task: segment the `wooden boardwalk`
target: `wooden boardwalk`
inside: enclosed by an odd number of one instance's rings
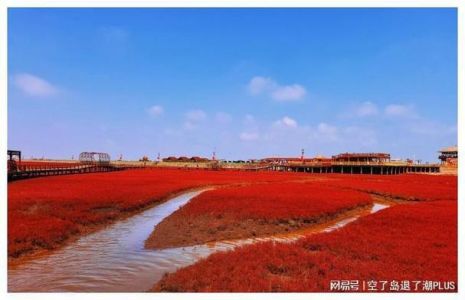
[[[333,162],[329,163],[270,164],[250,166],[245,168],[221,168],[216,169],[208,168],[200,168],[205,170],[230,170],[253,171],[262,171],[267,170],[271,171],[292,172],[321,173],[355,174],[386,175],[392,175],[410,173],[440,173],[440,165],[434,164],[410,164],[388,163],[366,163]],[[111,172],[132,169],[137,169],[150,168],[150,166],[120,165],[106,164],[83,164],[61,167],[40,167],[20,168],[17,170],[8,172],[8,181],[32,178],[37,177],[91,173],[102,172]],[[173,169],[199,170],[198,168],[178,167]]]
[[[75,165],[67,167],[58,167],[36,168],[26,168],[8,172],[8,181],[11,181],[30,178],[48,176],[64,175],[77,174],[92,173],[101,172],[110,172],[123,170],[128,168],[126,167],[117,166],[111,165],[85,164],[83,165]]]

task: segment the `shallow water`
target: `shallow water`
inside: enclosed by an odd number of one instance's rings
[[[183,194],[130,218],[116,223],[98,232],[85,236],[53,253],[9,268],[8,273],[8,291],[13,292],[20,292],[32,291],[39,292],[135,292],[148,291],[166,272],[173,272],[177,269],[194,263],[200,259],[216,251],[227,250],[242,245],[263,241],[291,242],[311,233],[335,230],[355,220],[362,215],[375,212],[388,206],[376,204],[368,211],[324,225],[308,231],[270,237],[218,242],[196,246],[160,250],[144,249],[144,242],[156,225],[202,191],[196,191]]]

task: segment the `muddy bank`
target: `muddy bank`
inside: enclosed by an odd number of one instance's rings
[[[217,215],[204,215],[192,217],[187,217],[183,214],[175,213],[171,215],[158,224],[145,242],[146,249],[161,249],[191,246],[226,240],[234,240],[268,236],[282,234],[306,229],[322,223],[325,223],[335,219],[355,215],[363,211],[372,206],[372,204],[368,205],[361,205],[344,209],[334,213],[330,213],[306,218],[270,220],[264,219],[249,219],[239,220],[232,215],[227,214]]]

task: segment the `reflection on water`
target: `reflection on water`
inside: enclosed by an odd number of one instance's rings
[[[46,256],[12,267],[8,271],[8,288],[9,292],[20,291],[36,291],[103,292],[137,292],[146,291],[166,273],[191,264],[216,251],[231,249],[239,245],[243,245],[261,241],[275,241],[290,242],[310,233],[333,230],[343,226],[357,219],[359,215],[336,221],[331,224],[314,229],[310,231],[270,237],[218,242],[205,245],[160,250],[144,249],[144,242],[156,225],[202,191],[195,191],[186,193],[128,219],[116,223],[101,231],[83,237],[71,244]],[[367,213],[373,213],[388,206],[376,204]]]

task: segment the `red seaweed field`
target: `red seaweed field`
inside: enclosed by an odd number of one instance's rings
[[[321,218],[329,220],[338,213],[372,205],[373,201],[387,201],[392,205],[381,211],[364,216],[337,230],[305,236],[294,242],[259,242],[212,254],[188,266],[175,270],[153,284],[152,291],[219,292],[272,292],[301,291],[320,292],[333,291],[334,281],[343,280],[358,284],[359,292],[403,291],[412,292],[425,291],[432,283],[436,284],[432,291],[457,291],[457,176],[403,175],[385,176],[377,175],[307,174],[303,173],[194,170],[153,168],[114,172],[44,177],[8,183],[8,255],[12,263],[39,252],[48,253],[81,236],[87,235],[119,220],[129,217],[185,191],[213,186],[214,189],[203,192],[162,221],[152,232],[159,239],[168,233],[181,239],[165,246],[174,247],[230,238],[245,238],[298,229],[302,226],[310,226]],[[199,234],[200,239],[186,242],[186,236],[194,237]],[[417,286],[405,287],[406,281]],[[166,230],[156,230],[170,223]]]
[[[206,186],[237,183],[279,181],[283,180],[300,179],[302,174],[275,174],[268,172],[259,173],[228,171],[223,172],[167,169],[148,169],[144,170],[130,170],[118,172],[46,177],[8,183],[8,251],[9,257],[16,257],[42,249],[52,249],[60,245],[70,237],[76,235],[84,234],[94,227],[106,224],[163,200],[172,195],[185,190]]]
[[[339,230],[310,236],[293,243],[283,243],[267,242],[244,246],[231,251],[215,253],[193,265],[167,275],[153,287],[152,291],[253,292],[268,292],[305,291],[320,292],[331,291],[331,281],[348,281],[357,284],[357,291],[368,292],[423,292],[427,291],[446,292],[457,291],[457,176],[408,175],[392,176],[354,176],[332,175],[318,185],[323,191],[325,186],[338,187],[349,195],[351,190],[362,191],[390,198],[398,204],[379,212],[362,218]],[[199,202],[197,206],[192,208],[193,213],[204,208]],[[253,205],[249,205],[244,211],[254,210]]]
[[[371,203],[370,195],[352,190],[343,190],[333,187],[323,186],[319,183],[297,183],[278,183],[249,185],[244,187],[240,187],[224,188],[206,192],[195,198],[178,212],[188,215],[200,215],[211,214],[215,215],[224,214],[231,214],[238,218],[251,218],[280,219],[297,218],[334,212],[343,209]]]
[[[208,242],[263,236],[294,231],[306,228],[371,205],[373,200],[369,194],[353,190],[346,190],[322,184],[322,180],[318,181],[250,184],[243,186],[226,187],[204,192],[159,223],[145,244],[147,248],[165,248],[201,244]]]
[[[450,281],[457,282],[457,224],[456,203],[450,200],[399,205],[363,218],[337,231],[308,237],[295,243],[277,243],[269,242],[241,247],[233,251],[216,253],[206,259],[167,276],[154,286],[153,291],[252,292],[321,292],[330,291],[331,280],[356,280],[360,286],[360,291],[377,292],[401,291],[387,286],[382,290],[382,282],[398,282],[407,281],[418,286],[416,291],[413,286],[403,292],[427,291],[422,289],[425,282],[434,281],[447,285],[449,291],[456,291],[457,286],[451,286]],[[371,291],[368,287],[369,282],[376,284]],[[361,290],[364,281],[366,285],[365,290]]]

